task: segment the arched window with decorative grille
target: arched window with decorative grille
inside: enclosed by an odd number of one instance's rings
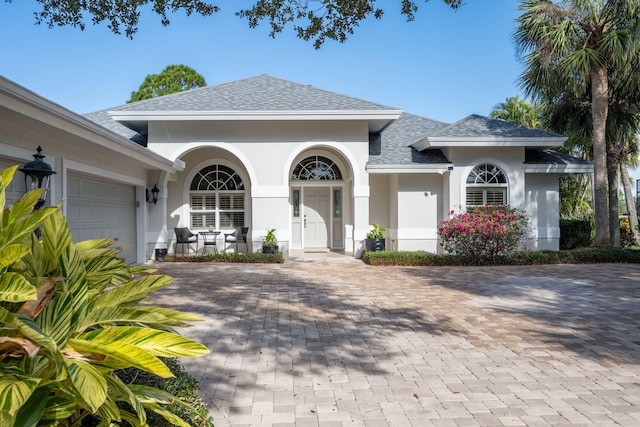
[[[503,205],[507,204],[507,189],[508,185],[506,175],[502,169],[492,164],[487,163],[476,166],[467,177],[466,186],[466,206]]]
[[[245,191],[244,184],[238,173],[228,166],[216,164],[205,167],[198,172],[193,179],[190,186],[190,224],[192,229],[202,229],[212,227],[218,230],[223,229],[231,229],[244,226],[245,216]]]
[[[342,180],[342,175],[338,166],[330,159],[323,156],[310,156],[299,162],[294,169],[292,175],[292,180],[304,181],[317,180]]]

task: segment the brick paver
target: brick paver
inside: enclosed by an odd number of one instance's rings
[[[185,334],[200,341],[212,350],[208,356],[183,362],[199,381],[203,398],[208,402],[217,426],[515,426],[640,425],[640,267],[635,265],[600,265],[503,267],[375,268],[346,257],[309,261],[289,261],[281,265],[254,265],[171,263],[158,264],[160,272],[174,276],[174,285],[153,295],[152,302],[203,316],[206,320],[184,330]]]

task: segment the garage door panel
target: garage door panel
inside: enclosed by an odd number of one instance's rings
[[[6,198],[5,207],[15,202],[21,198],[24,194],[24,174],[18,171],[15,172],[13,181],[9,185],[5,192]],[[8,159],[0,159],[0,171],[19,164],[19,162]]]
[[[135,187],[130,185],[99,180],[80,175],[69,174],[67,215],[72,232],[74,241],[102,238],[118,238],[117,246],[127,246],[120,256],[124,257],[128,262],[136,262],[136,224]]]

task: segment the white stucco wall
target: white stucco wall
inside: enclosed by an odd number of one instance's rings
[[[397,178],[398,182],[398,215],[397,250],[425,250],[431,252],[437,252],[438,244],[437,225],[442,216],[442,193],[443,189],[442,174],[399,174]]]
[[[184,172],[175,175],[167,186],[169,197],[167,204],[169,219],[168,230],[179,224],[188,225],[188,191],[189,177],[206,165],[225,161],[238,172],[242,172],[245,185],[249,192],[249,199],[245,199],[246,225],[251,227],[250,235],[254,249],[260,248],[260,239],[266,230],[274,227],[282,250],[288,250],[292,236],[292,224],[290,204],[290,180],[292,167],[305,157],[312,155],[322,155],[330,158],[338,164],[343,174],[344,192],[353,196],[344,207],[343,233],[345,252],[352,252],[367,231],[368,219],[369,177],[364,167],[368,158],[368,123],[361,121],[331,122],[274,122],[240,121],[236,122],[161,122],[149,123],[149,149],[173,160],[181,159],[186,164]]]

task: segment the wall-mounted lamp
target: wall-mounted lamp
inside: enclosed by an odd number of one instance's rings
[[[146,192],[146,201],[149,203],[153,202],[152,203],[156,204],[158,199],[158,195],[160,191],[157,187],[157,184],[154,184],[154,186],[151,190],[147,189]]]
[[[36,154],[33,154],[34,160],[28,162],[19,170],[25,174],[25,184],[26,192],[38,189],[42,189],[44,190],[40,198],[34,207],[34,211],[40,209],[46,202],[46,194],[49,188],[51,175],[56,173],[48,163],[43,160],[46,156],[41,154],[42,148],[38,145]]]

